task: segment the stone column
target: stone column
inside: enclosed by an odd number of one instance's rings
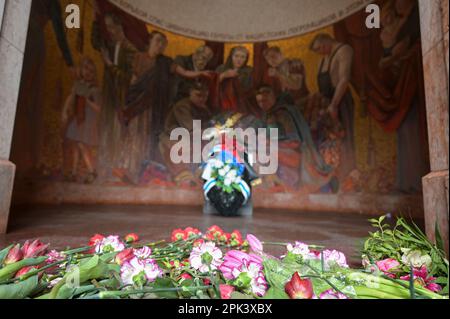
[[[449,77],[448,42],[449,38],[448,19],[448,10],[449,4],[447,0],[419,0],[422,40],[424,74],[426,94],[426,100],[431,172],[423,178],[424,206],[426,232],[431,241],[436,239],[435,228],[437,224],[446,247],[447,255],[449,248],[449,207],[448,203],[449,157],[448,149],[449,145],[449,100],[448,91]]]
[[[31,0],[0,0],[0,111],[0,234],[5,233],[7,228],[8,218],[15,171],[15,165],[9,161],[10,152],[16,109],[20,85],[22,67],[28,27],[31,4]]]

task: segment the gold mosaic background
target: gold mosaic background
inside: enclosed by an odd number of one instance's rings
[[[40,163],[51,168],[59,168],[62,164],[62,142],[60,117],[62,106],[72,87],[72,78],[57,46],[56,39],[50,23],[46,25],[46,46],[47,50],[45,65],[46,72],[45,81],[45,98],[44,102],[45,126],[45,145],[42,151]],[[379,179],[394,179],[395,173],[396,149],[396,133],[385,133],[370,117],[364,117],[358,96],[354,94],[356,104],[355,117],[355,136],[357,163],[359,169],[367,181],[364,186],[366,191],[376,191],[376,185]],[[333,33],[333,27],[329,27],[298,37],[270,42],[269,45],[279,45],[287,58],[299,58],[303,60],[306,67],[307,83],[311,92],[317,92],[317,83],[316,79],[320,58],[308,50],[308,46],[313,37],[319,32]],[[191,54],[203,41],[170,33],[153,26],[148,26],[149,30],[160,30],[167,35],[169,42],[166,52],[169,57]],[[102,67],[103,63],[100,54],[91,47],[90,40],[91,27],[94,16],[92,8],[87,4],[84,10],[84,16],[82,23],[84,50],[84,54],[92,58],[98,66],[98,78],[102,79]],[[75,62],[79,61],[81,54],[75,50],[80,34],[80,30],[67,30],[66,32]],[[373,138],[374,160],[374,165],[368,165],[369,136]],[[82,0],[62,0],[61,4],[63,8],[70,3],[75,3],[83,7]],[[235,44],[230,43],[225,45],[225,57]],[[244,44],[251,53],[250,61],[252,61],[253,53],[253,44]],[[380,176],[377,171],[381,168],[387,169],[387,176]]]

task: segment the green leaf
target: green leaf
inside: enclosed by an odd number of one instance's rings
[[[234,291],[234,292],[231,293],[231,299],[237,299],[235,300],[244,299],[256,299],[250,295],[244,294],[243,293]]]
[[[0,299],[22,299],[26,298],[37,288],[39,283],[38,276],[33,276],[24,281],[12,284],[6,285],[0,285]]]
[[[14,245],[13,244],[9,246],[0,251],[0,269],[3,267],[1,267],[3,263],[3,262],[8,254],[10,250],[11,250]]]
[[[435,283],[440,284],[447,284],[448,282],[448,278],[446,277],[438,277],[437,279],[436,277]]]
[[[439,226],[437,221],[436,220],[435,228],[436,246],[438,249],[443,250],[444,250],[444,246],[442,238],[439,230]]]
[[[175,286],[173,282],[170,278],[157,278],[152,286],[153,288],[158,289],[174,288]],[[178,299],[178,293],[175,291],[169,291],[165,292],[155,292],[156,295],[161,298],[174,299]]]
[[[284,290],[275,287],[271,287],[266,293],[262,299],[290,299],[289,297]]]
[[[82,284],[90,280],[94,279],[98,279],[107,277],[110,272],[108,265],[100,259],[98,255],[96,255],[90,258],[86,258],[80,261],[79,266],[65,275],[62,280],[55,285],[52,290],[46,297],[52,299],[59,298],[59,291],[67,282],[71,285],[78,284]],[[65,297],[65,295],[62,295],[61,298]],[[72,281],[78,281],[73,283]]]
[[[42,257],[32,258],[25,259],[15,263],[7,265],[1,269],[0,270],[0,282],[11,279],[19,270],[25,267],[38,265],[44,262],[49,257],[43,256]]]

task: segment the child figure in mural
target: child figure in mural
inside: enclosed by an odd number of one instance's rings
[[[337,180],[334,176],[332,167],[326,164],[324,160],[314,144],[308,124],[296,105],[287,104],[277,99],[273,88],[267,85],[263,85],[257,91],[256,98],[260,111],[259,115],[268,128],[278,128],[279,140],[279,168],[275,176],[266,177],[266,182],[274,186],[281,185],[287,186],[287,189],[298,190],[303,193],[330,192],[336,192],[338,188]]]
[[[216,71],[219,75],[216,91],[216,100],[213,102],[216,108],[221,111],[246,112],[248,107],[248,99],[251,93],[252,85],[252,77],[253,67],[248,66],[249,52],[244,46],[238,46],[232,48],[225,64],[218,67]]]
[[[97,83],[97,73],[95,63],[89,58],[85,57],[81,59],[78,71],[78,78],[73,87],[71,92],[64,105],[62,113],[62,118],[63,126],[67,128],[65,137],[71,144],[72,163],[68,181],[76,181],[80,172],[79,169],[80,159],[82,160],[87,170],[87,174],[84,179],[84,183],[91,183],[96,179],[97,175],[93,153],[98,144],[98,132],[97,127],[98,115],[101,110],[101,93]]]

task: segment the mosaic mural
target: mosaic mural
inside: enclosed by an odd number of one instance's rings
[[[413,194],[421,192],[421,178],[429,171],[427,137],[423,87],[418,9],[416,1],[389,0],[381,2],[381,29],[368,29],[364,27],[365,14],[364,10],[320,30],[282,40],[254,43],[219,43],[190,38],[166,31],[138,20],[105,1],[70,1],[79,5],[83,15],[83,24],[80,30],[66,30],[63,25],[63,8],[69,0],[33,2],[11,160],[17,164],[17,179],[25,181],[29,179],[95,185],[127,185],[131,187],[181,187],[191,189],[201,189],[198,165],[173,165],[168,155],[171,143],[168,137],[171,128],[179,126],[192,130],[192,120],[200,119],[208,125],[213,119],[223,120],[237,113],[243,114],[240,126],[277,127],[282,133],[280,137],[279,167],[275,175],[263,176],[260,188],[270,192],[319,193],[358,193]]]

